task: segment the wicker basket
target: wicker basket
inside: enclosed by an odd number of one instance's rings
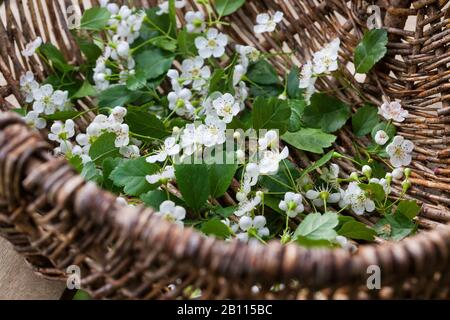
[[[204,236],[192,229],[181,229],[153,215],[151,209],[122,207],[116,203],[114,196],[79,177],[65,161],[50,156],[50,146],[39,133],[28,129],[16,115],[4,111],[0,118],[0,234],[9,240],[39,274],[52,279],[65,280],[67,266],[76,265],[82,267],[82,286],[96,298],[170,299],[190,296],[195,289],[201,289],[201,298],[414,298],[447,298],[450,294],[450,202],[450,130],[449,37],[448,0],[380,0],[384,24],[390,35],[389,54],[362,83],[354,81],[351,85],[362,91],[366,99],[379,106],[382,94],[401,99],[411,115],[398,130],[416,145],[413,164],[412,187],[408,195],[423,204],[419,220],[420,229],[417,235],[396,243],[379,240],[376,244],[364,245],[353,255],[344,250],[306,249],[296,245],[281,245],[277,240],[264,245],[254,243],[226,242]],[[232,23],[227,31],[234,41],[253,45],[264,51],[281,48],[267,35],[262,42],[254,36],[252,29],[256,14],[268,10],[284,10],[285,18],[281,26],[284,50],[293,50],[296,54],[294,60],[279,56],[271,60],[280,71],[304,61],[325,43],[338,35],[342,41],[341,66],[352,60],[353,50],[364,32],[368,15],[366,1],[327,0],[318,2],[310,0],[248,0],[243,8],[228,18]],[[34,57],[26,61],[19,53],[27,42],[39,36],[58,45],[70,62],[79,62],[82,58],[67,28],[66,7],[78,3],[83,10],[85,1],[65,0],[25,1],[5,0],[1,8],[7,12],[0,17],[0,70],[7,83],[0,88],[0,108],[5,111],[23,102],[17,80],[27,70],[32,70],[41,81],[49,70]],[[351,90],[344,89],[349,85],[324,79],[319,84],[321,90],[334,91],[337,97],[357,108],[364,101]],[[354,141],[364,146],[365,140],[356,139],[348,129],[342,129],[335,147],[339,152],[352,156]],[[382,273],[382,290],[369,290],[366,284],[369,265],[379,265]],[[315,160],[297,151],[292,157],[302,168]],[[82,129],[93,114],[87,113],[76,123]],[[132,1],[137,6],[155,5],[155,1]],[[87,108],[93,103],[87,99],[79,102],[79,108]],[[343,161],[339,165],[349,172],[353,169],[350,163]],[[408,16],[414,28],[409,30],[404,27]],[[375,220],[358,218],[372,226]],[[393,194],[401,192],[401,187],[395,185]],[[190,6],[196,7],[195,1],[188,1]]]

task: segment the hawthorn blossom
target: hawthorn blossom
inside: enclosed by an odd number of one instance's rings
[[[212,101],[212,106],[216,113],[219,118],[226,123],[230,123],[235,115],[236,115],[240,112],[240,108],[239,103],[236,102],[233,96],[229,93],[225,93],[225,94],[219,97]]]
[[[34,90],[33,93],[34,100],[35,100],[33,104],[33,110],[38,112],[48,114],[46,115],[52,114],[56,111],[56,107],[54,103],[52,98],[54,90],[53,89],[52,85],[48,84],[46,84]]]
[[[376,132],[374,141],[379,145],[384,145],[388,142],[389,138],[389,137],[385,131],[381,130],[380,130]]]
[[[377,178],[371,178],[369,181],[369,183],[373,183],[378,184],[383,187],[384,192],[387,194],[389,194],[391,190],[390,189],[390,185],[386,179],[384,178],[379,179]]]
[[[270,130],[265,133],[264,137],[259,139],[258,141],[259,149],[262,150],[268,150],[266,149],[273,150],[278,150],[279,146],[279,139],[278,132],[274,130]]]
[[[179,206],[176,206],[174,202],[169,200],[166,200],[160,204],[159,211],[154,214],[161,216],[169,221],[171,221],[182,226],[183,225],[183,221],[186,215],[186,211],[183,207]]]
[[[119,148],[119,153],[126,158],[135,159],[133,158],[138,158],[140,155],[140,151],[138,146],[134,145],[126,145],[128,146],[123,146]]]
[[[188,11],[185,15],[186,24],[186,28],[188,32],[195,33],[200,33],[204,31],[206,27],[205,18],[204,13],[200,11],[195,12],[193,11]]]
[[[183,78],[183,84],[188,85],[192,83],[192,88],[195,90],[201,90],[203,86],[204,86],[211,75],[211,72],[208,66],[204,64],[203,58],[198,56],[192,59],[185,59],[182,63],[182,73],[181,78]]]
[[[408,166],[412,160],[412,156],[411,154],[414,148],[414,144],[409,140],[405,139],[400,135],[394,137],[393,141],[386,147],[386,151],[390,157],[390,163],[396,168],[404,166]]]
[[[284,200],[280,201],[279,206],[280,209],[286,212],[287,215],[292,218],[297,216],[298,214],[303,212],[304,211],[304,207],[302,203],[302,195],[297,193],[289,192],[287,192],[284,197]]]
[[[373,212],[375,209],[375,205],[374,201],[370,199],[367,195],[365,191],[364,191],[359,187],[357,182],[351,182],[348,186],[343,197],[343,201],[345,205],[349,205],[354,212],[358,215],[362,215],[365,211],[369,212]]]
[[[202,127],[197,127],[192,123],[186,125],[182,132],[180,136],[180,145],[182,149],[185,156],[189,156],[193,154],[197,151],[201,149],[203,142],[204,137],[203,136]]]
[[[167,97],[169,102],[169,109],[175,111],[177,115],[190,117],[193,116],[195,110],[190,101],[192,94],[190,90],[185,88],[179,90],[175,89],[175,91],[170,92]]]
[[[175,171],[173,166],[166,166],[166,167],[162,169],[158,172],[154,174],[150,175],[146,175],[146,179],[148,183],[153,184],[160,183],[164,183],[169,180],[175,179]]]
[[[30,103],[34,100],[33,91],[38,89],[39,85],[37,81],[35,81],[34,76],[34,75],[31,71],[27,71],[25,74],[20,77],[20,89],[24,96],[25,96],[25,102]]]
[[[212,57],[219,58],[225,53],[225,47],[228,43],[228,39],[225,34],[221,33],[215,28],[210,28],[207,32],[206,37],[200,36],[195,39],[195,44],[200,56],[204,59]]]
[[[247,214],[252,212],[261,202],[261,200],[262,200],[260,196],[255,196],[254,198],[245,200],[240,202],[238,208],[234,213],[236,216],[240,217]]]
[[[331,42],[324,48],[318,52],[314,53],[313,62],[313,69],[315,74],[327,74],[334,71],[338,70],[338,53],[340,45],[340,39],[336,38]]]
[[[266,223],[266,219],[263,215],[258,215],[253,218],[246,216],[242,216],[239,220],[239,228],[245,232],[237,234],[238,239],[245,242],[248,241],[249,235],[249,230],[255,230],[257,235],[262,238],[270,235],[269,228],[265,227]]]
[[[316,207],[323,207],[325,202],[328,203],[337,203],[340,201],[341,197],[341,193],[339,192],[332,192],[332,190],[328,188],[320,188],[317,190],[312,189],[307,191],[306,196]]]
[[[35,111],[29,111],[25,117],[23,117],[23,118],[26,124],[32,127],[34,127],[38,129],[42,129],[46,127],[46,120],[43,118],[39,117],[39,113]]]
[[[378,114],[382,116],[387,120],[392,120],[398,122],[403,122],[408,115],[408,111],[402,108],[401,104],[397,101],[392,101],[394,102],[384,102],[379,108]]]
[[[164,144],[160,150],[159,151],[159,152],[146,158],[146,161],[150,163],[163,162],[169,157],[179,154],[180,150],[180,145],[176,143],[176,139],[173,137],[169,137],[165,139]]]
[[[75,124],[73,120],[69,119],[64,122],[59,121],[55,121],[51,127],[50,130],[51,131],[48,135],[49,140],[59,142],[63,142],[67,140],[75,135]]]
[[[260,172],[261,174],[266,175],[272,175],[277,173],[279,169],[279,162],[287,158],[289,154],[289,151],[287,147],[283,147],[285,148],[280,152],[277,150],[267,151],[267,150],[263,152],[263,157],[259,164]]]
[[[202,131],[202,144],[206,146],[206,147],[210,147],[223,144],[226,140],[225,129],[226,131],[226,123],[217,118],[211,117],[210,116],[205,119],[205,124],[201,126],[200,130]]]
[[[273,32],[276,28],[277,24],[281,22],[283,18],[283,12],[278,11],[277,10],[273,16],[269,13],[266,13],[258,14],[256,18],[256,24],[254,27],[254,32],[260,34],[260,33],[269,32]]]
[[[22,55],[25,57],[31,57],[42,44],[43,42],[41,37],[37,37],[37,38],[26,45],[25,49],[21,51]]]

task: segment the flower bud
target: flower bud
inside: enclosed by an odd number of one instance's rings
[[[409,168],[405,168],[404,173],[406,178],[409,178],[411,174],[411,169]]]
[[[401,168],[397,168],[392,171],[392,177],[397,180],[399,180],[403,178],[403,175],[404,169],[400,167]]]
[[[372,174],[372,168],[370,166],[366,165],[365,164],[362,168],[362,172],[369,180]]]
[[[256,192],[256,196],[262,198],[260,199],[264,199],[264,192],[263,192],[259,190],[259,191]]]
[[[402,182],[402,186],[403,192],[406,192],[411,186],[411,184],[409,180],[407,179]]]
[[[337,152],[333,152],[333,153],[332,157],[335,158],[341,158],[342,156],[343,155]]]
[[[359,178],[357,173],[356,172],[352,172],[350,175],[350,179],[354,181],[358,181]]]

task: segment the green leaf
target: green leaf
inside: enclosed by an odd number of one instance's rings
[[[280,137],[286,142],[294,147],[298,149],[320,154],[324,153],[323,148],[327,148],[331,146],[334,141],[336,140],[336,136],[326,133],[319,129],[305,128],[307,129],[301,129],[296,132],[287,132]]]
[[[339,235],[344,236],[351,239],[360,240],[373,241],[374,237],[377,233],[375,230],[358,221],[350,221],[343,224],[343,225],[337,232]]]
[[[320,93],[312,95],[311,104],[304,110],[303,117],[303,121],[308,127],[315,128],[321,128],[324,132],[331,133],[336,131],[343,127],[350,116],[350,107],[336,98]]]
[[[69,164],[80,174],[83,168],[82,159],[79,155],[77,155],[70,157],[68,160]]]
[[[390,124],[386,122],[381,122],[376,125],[373,128],[371,132],[372,139],[375,140],[375,136],[378,131],[381,130],[385,131],[386,133],[389,137],[392,140],[396,133],[396,127],[392,124]]]
[[[330,240],[326,240],[320,239],[319,240],[315,239],[311,239],[307,237],[299,235],[298,237],[297,235],[296,242],[299,244],[304,247],[312,248],[321,247],[333,247],[333,245],[331,241]]]
[[[336,238],[337,234],[334,228],[339,224],[338,215],[333,212],[328,212],[323,214],[317,213],[311,213],[307,215],[297,228],[293,236],[295,238],[302,236],[307,238],[311,240],[333,240]]]
[[[253,105],[252,117],[253,127],[255,130],[266,129],[278,129],[281,135],[287,130],[287,126],[289,122],[291,111],[288,102],[284,100],[280,100],[276,98],[265,98],[257,97]]]
[[[418,215],[421,209],[421,208],[417,203],[415,200],[401,200],[397,208],[396,213],[397,213],[401,214],[410,219],[412,219]]]
[[[175,165],[175,174],[177,183],[184,200],[188,206],[198,212],[205,204],[208,198],[209,192],[210,191],[209,184],[208,174],[208,168],[206,164],[182,164],[180,165]]]
[[[60,71],[64,73],[67,72],[74,70],[74,67],[68,64],[64,56],[60,50],[52,44],[50,43],[45,43],[39,47],[39,52],[40,50],[41,54],[45,56],[48,61],[52,63],[53,67]]]
[[[202,224],[201,231],[206,235],[213,235],[220,239],[225,239],[229,237],[231,233],[230,232],[230,228],[218,219],[216,218],[210,219],[212,220],[207,221]]]
[[[299,96],[301,91],[299,87],[299,68],[295,65],[291,70],[288,76],[287,81],[287,92],[288,96],[292,99],[296,99],[300,97]]]
[[[300,178],[301,178],[319,168],[320,168],[330,161],[333,158],[334,150],[331,150],[321,158],[315,162],[315,163],[308,167],[303,170],[300,176]]]
[[[146,179],[146,175],[150,175],[156,173],[160,169],[158,165],[149,163],[146,161],[145,157],[141,157],[136,159],[126,160],[122,162],[119,166],[114,169],[110,175],[110,179],[113,181],[116,186],[124,187],[124,192],[131,196],[140,196],[140,195],[156,188],[158,186],[149,184]]]
[[[195,45],[195,38],[196,38],[201,34],[195,33],[188,33],[186,29],[182,30],[178,33],[178,44],[180,52],[185,56],[194,56],[198,55],[198,51]]]
[[[381,202],[382,201],[384,201],[385,197],[385,193],[383,188],[380,184],[376,183],[370,183],[368,184],[359,184],[359,187],[367,193],[371,199]]]
[[[91,96],[95,96],[97,93],[96,89],[88,82],[90,81],[85,80],[82,85],[76,93],[72,96],[71,95],[71,99],[77,99],[86,97]]]
[[[158,47],[167,51],[173,52],[176,51],[178,44],[177,40],[175,40],[167,38],[155,38],[153,42],[152,40],[152,44]]]
[[[169,194],[165,191],[161,190],[152,190],[148,192],[141,194],[140,198],[144,203],[147,207],[150,207],[158,211],[161,204],[161,203],[167,200],[171,200],[171,201],[175,202],[176,205],[183,205],[183,202],[178,198],[174,196]]]
[[[150,21],[149,24],[144,24],[150,28],[150,29],[158,31],[161,34],[160,32],[163,31],[163,33],[169,33],[171,28],[171,21],[169,15],[170,14],[163,14],[159,15],[155,14],[159,11],[159,7],[154,7],[147,10],[146,11],[147,16],[149,21]]]
[[[215,0],[214,3],[215,4],[215,8],[220,17],[226,16],[231,14],[235,12],[241,7],[243,6],[246,0]]]
[[[95,63],[95,62],[102,53],[102,49],[90,40],[85,38],[74,35],[75,40],[77,43],[81,51],[84,55],[89,63]]]
[[[283,160],[280,164],[280,168],[276,175],[264,175],[260,177],[260,185],[269,190],[273,192],[285,192],[290,191],[294,188],[295,180],[298,179],[299,175],[298,169],[289,161]]]
[[[87,181],[91,181],[96,183],[97,185],[101,185],[103,180],[102,181],[103,178],[101,170],[97,168],[94,162],[89,162],[84,165],[84,166],[81,172],[81,176]]]
[[[384,57],[387,52],[387,47],[388,40],[387,31],[383,29],[373,29],[366,32],[362,40],[358,45],[355,50],[354,59],[355,68],[357,73],[367,73],[371,70],[374,65]]]
[[[133,75],[129,76],[126,82],[126,86],[128,90],[135,91],[141,89],[147,84],[147,81],[145,72],[141,70],[139,70]]]
[[[102,187],[107,190],[115,192],[119,191],[110,177],[110,175],[114,169],[120,165],[124,160],[123,158],[112,158],[110,157],[105,159],[102,163],[103,173],[103,182]]]
[[[282,94],[284,88],[280,84],[274,85],[265,85],[251,84],[250,89],[250,95],[256,97],[277,97],[281,94]]]
[[[210,192],[210,196],[214,198],[218,198],[222,196],[227,190],[230,185],[238,167],[238,164],[213,164],[208,166]]]
[[[407,217],[402,214],[390,214],[379,220],[375,227],[374,227],[377,232],[379,236],[387,240],[399,241],[415,232],[417,229],[417,225],[411,220]]]
[[[302,118],[304,111],[306,107],[306,101],[302,100],[294,99],[288,100],[288,102],[291,109],[291,114],[289,122],[288,131],[293,132],[300,130],[303,126]]]
[[[210,79],[209,89],[208,90],[209,95],[210,95],[215,92],[219,92],[224,93],[226,88],[226,84],[225,73],[223,69],[216,69],[213,73]]]
[[[248,70],[247,75],[248,79],[252,82],[261,85],[276,85],[280,82],[276,71],[274,67],[268,61],[263,59],[251,65]]]
[[[143,70],[146,79],[154,79],[166,73],[170,68],[174,59],[173,54],[166,52],[159,48],[151,48],[140,53],[136,55],[136,70]]]
[[[127,110],[127,114],[125,117],[126,122],[129,126],[131,132],[147,137],[152,138],[161,139],[165,137],[169,134],[161,120],[157,118],[154,114],[147,111],[143,108],[139,107],[132,107],[130,106]]]
[[[128,89],[125,85],[118,85],[107,89],[99,93],[98,98],[98,104],[100,108],[112,108],[116,106],[123,106],[138,99],[143,96],[143,93],[139,91],[132,91]]]
[[[227,218],[234,214],[237,208],[237,206],[231,206],[229,207],[219,207],[215,209],[215,213],[216,213],[222,217],[223,218]]]
[[[366,105],[358,109],[356,113],[352,117],[352,128],[354,133],[358,136],[364,136],[372,131],[372,130],[379,122],[378,112],[377,108],[369,105]]]
[[[115,148],[115,144],[116,134],[112,133],[104,133],[93,142],[89,150],[89,155],[93,161],[97,164],[102,164],[103,160],[109,157],[120,157],[119,148]]]
[[[80,25],[80,29],[98,31],[104,29],[108,24],[108,22],[112,14],[105,8],[94,7],[89,9],[85,11],[81,19]]]
[[[65,121],[69,119],[73,119],[77,117],[81,114],[81,112],[76,110],[67,110],[65,111],[58,111],[53,114],[47,115],[42,115],[42,117],[48,121],[57,121],[57,120],[61,121]]]

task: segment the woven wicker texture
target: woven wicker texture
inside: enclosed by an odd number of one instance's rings
[[[322,90],[331,92],[357,109],[363,102],[362,96],[377,105],[381,104],[381,94],[400,99],[411,115],[397,130],[416,145],[413,162],[412,187],[408,196],[417,199],[422,206],[419,222],[419,234],[394,244],[378,238],[374,245],[362,245],[354,256],[344,250],[307,249],[294,245],[281,246],[276,240],[267,245],[227,242],[205,237],[191,229],[181,229],[153,215],[150,209],[122,207],[115,202],[114,196],[81,179],[65,161],[49,156],[51,147],[39,133],[30,130],[12,113],[2,113],[0,120],[0,233],[11,242],[37,272],[49,278],[64,280],[66,268],[74,264],[82,267],[82,286],[96,298],[188,298],[195,289],[201,289],[201,298],[389,298],[432,297],[447,298],[450,294],[450,180],[450,131],[449,38],[448,0],[373,1],[382,8],[383,22],[389,33],[388,55],[363,82],[341,82],[322,79],[317,86]],[[243,8],[228,18],[232,24],[226,31],[235,42],[253,45],[262,51],[293,50],[297,57],[278,56],[271,60],[280,72],[309,59],[311,54],[337,35],[342,42],[340,61],[342,66],[353,60],[353,51],[366,28],[368,2],[356,1],[269,0],[265,1],[248,0]],[[35,56],[26,61],[20,54],[26,43],[38,36],[59,46],[70,62],[82,62],[82,57],[70,35],[67,25],[66,7],[78,3],[83,11],[85,1],[3,1],[0,28],[0,70],[6,82],[0,89],[0,107],[4,112],[23,102],[17,80],[27,70],[32,70],[40,81],[50,72]],[[254,36],[253,26],[257,13],[278,9],[285,13],[281,36],[282,48],[268,34],[262,41]],[[335,146],[337,151],[350,156],[354,154],[353,141],[363,146],[369,141],[356,139],[348,129],[342,129]],[[367,269],[371,264],[380,266],[382,273],[382,290],[367,290]],[[294,152],[290,159],[303,168],[316,159],[302,152]],[[347,174],[354,169],[349,161],[337,160]],[[87,112],[77,123],[82,129],[93,115]],[[354,216],[361,221],[373,226],[377,219]],[[147,7],[156,1],[132,1],[134,5]],[[89,108],[93,102],[86,99],[79,103],[78,108]],[[412,20],[413,30],[404,29],[408,15]],[[396,185],[393,195],[400,195],[401,187]],[[184,10],[197,6],[193,0]],[[357,88],[362,94],[358,95],[349,86]]]

